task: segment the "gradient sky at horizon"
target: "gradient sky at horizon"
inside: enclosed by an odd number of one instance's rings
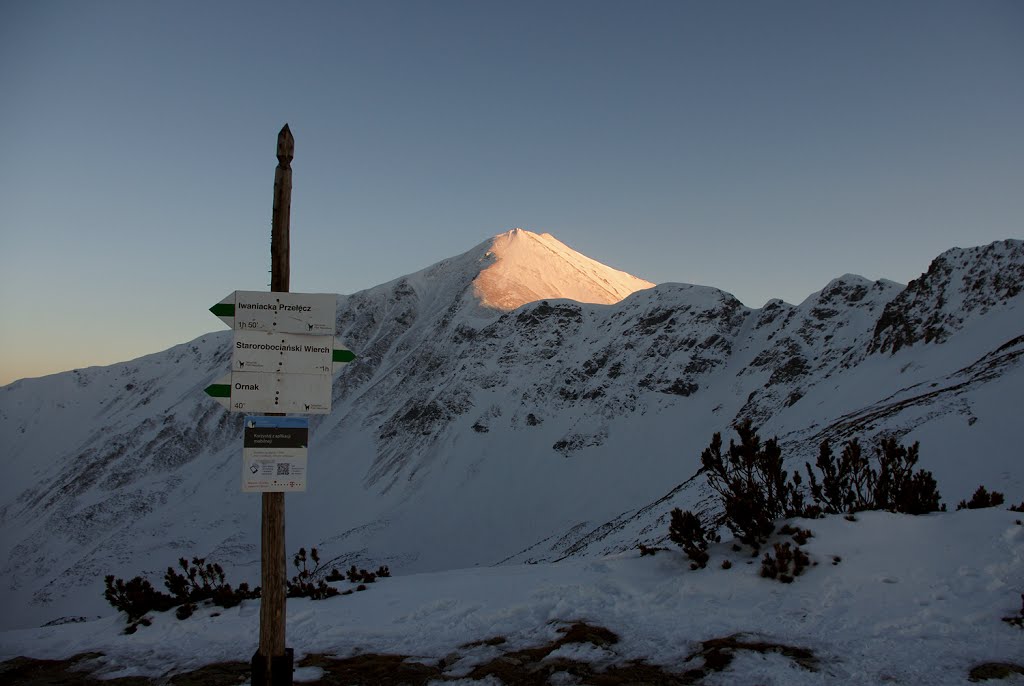
[[[224,328],[206,309],[231,291],[266,289],[276,134],[286,121],[296,138],[292,208],[292,291],[349,293],[369,288],[462,252],[514,226],[550,234],[593,259],[651,281],[696,283],[722,288],[754,308],[775,296],[796,304],[844,272],[907,282],[943,250],[1024,236],[1024,3],[1011,0],[624,2],[131,2],[124,0],[21,2],[0,3],[0,288],[5,306],[0,331],[0,381],[137,357]]]

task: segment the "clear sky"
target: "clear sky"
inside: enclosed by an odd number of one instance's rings
[[[224,327],[206,309],[231,291],[267,289],[276,134],[286,121],[295,135],[291,290],[354,293],[422,268],[515,227],[551,234],[589,257],[655,282],[675,281],[717,286],[756,308],[774,296],[796,304],[844,272],[907,282],[944,249],[1024,236],[1024,2],[987,0],[567,2],[176,2],[8,0],[0,6],[0,381],[137,357]]]

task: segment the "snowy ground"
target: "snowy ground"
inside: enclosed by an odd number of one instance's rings
[[[701,658],[685,662],[706,640],[742,633],[747,638],[809,649],[818,661],[815,672],[778,653],[739,652],[727,670],[707,676],[704,684],[964,684],[972,667],[985,662],[1024,663],[1024,631],[1000,619],[1020,613],[1024,577],[1024,514],[996,508],[915,517],[873,512],[859,514],[855,523],[840,517],[797,522],[815,534],[803,547],[817,563],[789,585],[759,577],[760,561],[732,551],[728,543],[715,545],[708,568],[692,572],[685,557],[675,550],[642,557],[637,553],[595,561],[483,568],[405,576],[382,579],[364,592],[320,601],[288,600],[288,645],[295,649],[296,661],[314,652],[344,657],[364,653],[397,653],[427,664],[446,663],[446,682],[501,654],[549,643],[559,636],[558,629],[576,621],[607,628],[621,639],[613,645],[568,644],[548,656],[593,663],[598,670],[639,659],[678,674],[699,665]],[[99,650],[104,678],[133,675],[159,676],[192,669],[211,662],[249,660],[258,639],[259,603],[251,600],[234,609],[202,608],[189,620],[178,621],[172,612],[153,616],[153,625],[124,636],[124,617],[113,614],[93,621],[0,633],[0,661],[16,656],[59,658]],[[296,673],[296,681],[316,681],[321,669],[307,666]],[[577,683],[568,673],[556,674],[553,683]],[[465,645],[499,637],[506,639],[501,645]],[[1001,683],[1024,683],[1024,676],[1015,676]],[[732,561],[732,569],[720,568],[724,559]]]

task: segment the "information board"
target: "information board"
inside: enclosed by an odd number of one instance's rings
[[[308,451],[308,419],[300,417],[249,416],[245,417],[242,469],[242,492],[301,492],[306,491]]]

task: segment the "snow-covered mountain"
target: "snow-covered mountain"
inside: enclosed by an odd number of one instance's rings
[[[921,443],[922,465],[934,473],[945,501],[954,504],[983,483],[1018,503],[1024,496],[1024,469],[1015,429],[1022,385],[1024,241],[1014,240],[946,252],[909,286],[845,274],[797,306],[775,300],[753,310],[718,289],[682,284],[653,285],[581,256],[550,236],[516,230],[417,273],[338,300],[338,332],[359,358],[335,378],[332,414],[311,418],[310,490],[287,497],[288,551],[313,545],[339,566],[388,564],[397,573],[601,555],[664,539],[671,507],[707,507],[696,472],[702,447],[738,419],[751,416],[768,436],[777,435],[795,465],[811,457],[821,441],[889,435]],[[222,562],[234,578],[258,578],[259,498],[240,492],[241,419],[204,396],[201,389],[228,370],[230,332],[220,332],[129,362],[16,382],[0,390],[0,458],[6,478],[0,482],[0,600],[8,610],[0,625],[17,626],[100,611],[103,574],[157,576],[180,556],[199,555]]]
[[[636,291],[654,287],[654,284],[601,264],[569,248],[549,234],[536,234],[518,228],[493,238],[483,258],[490,263],[483,266],[473,280],[472,294],[486,307],[508,311],[528,303],[548,299],[568,299],[584,303],[615,304]]]

